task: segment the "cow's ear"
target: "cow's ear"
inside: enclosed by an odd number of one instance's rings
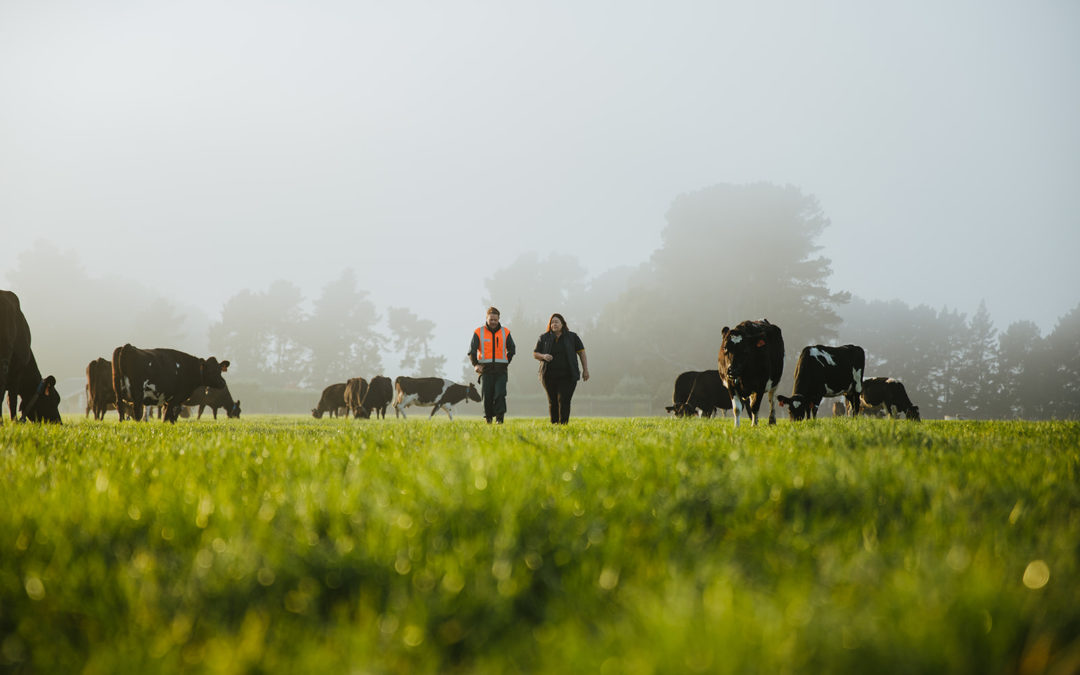
[[[229,360],[224,360],[226,361],[221,362],[220,367],[221,372],[226,372],[230,364]]]
[[[762,338],[761,337],[756,344],[756,348],[757,346],[759,348],[764,346],[766,341]]]
[[[725,325],[722,329],[721,334],[722,332],[722,337],[726,337],[730,329],[726,326]]]
[[[786,403],[789,399],[782,395],[781,395],[777,397],[778,404],[782,407],[784,407]]]

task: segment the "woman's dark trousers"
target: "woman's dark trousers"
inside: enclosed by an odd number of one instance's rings
[[[552,374],[545,374],[543,378],[543,385],[548,396],[549,410],[551,423],[568,423],[570,416],[571,401],[577,382],[570,373],[556,373]]]

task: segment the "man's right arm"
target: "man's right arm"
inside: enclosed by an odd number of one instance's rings
[[[479,337],[474,333],[471,339],[469,353],[468,353],[472,366],[475,367],[478,365],[478,360],[476,355],[479,348]]]

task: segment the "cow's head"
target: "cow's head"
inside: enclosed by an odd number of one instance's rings
[[[355,412],[354,419],[370,419],[371,411],[367,408],[361,405]]]
[[[321,419],[323,415],[323,411],[318,408],[314,408],[316,409],[312,409],[312,416],[317,419]]]
[[[697,408],[681,402],[665,408],[668,413],[672,414],[676,417],[688,417],[697,415]]]
[[[764,347],[766,343],[764,338],[760,336],[747,335],[737,328],[732,330],[725,326],[722,330],[721,346],[718,358],[718,368],[723,379],[727,381],[731,386],[737,386],[739,380],[749,366],[755,351]]]
[[[911,407],[904,411],[905,417],[910,420],[917,421],[921,421],[919,407],[912,405]]]
[[[232,406],[228,409],[227,414],[227,418],[239,418],[241,414],[240,401],[235,399]]]
[[[207,386],[215,388],[225,388],[226,384],[221,374],[226,372],[230,364],[228,360],[223,361],[219,363],[215,357],[211,357],[208,359],[203,359],[200,365],[201,369],[201,384]]]
[[[792,421],[799,421],[809,418],[811,414],[813,406],[802,394],[789,397],[778,395],[777,400],[781,407],[786,407]]]
[[[473,383],[469,383],[468,390],[466,393],[467,399],[475,402],[479,402],[482,400],[480,392],[478,391]]]
[[[22,415],[24,419],[33,422],[40,422],[61,423],[61,418],[58,409],[61,398],[55,387],[56,381],[54,376],[50,375],[40,382],[33,396],[28,400],[24,399],[22,407]]]

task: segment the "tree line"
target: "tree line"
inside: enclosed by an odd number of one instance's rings
[[[832,265],[816,241],[829,224],[816,199],[794,187],[759,184],[714,186],[677,196],[668,211],[660,245],[646,261],[589,278],[580,258],[566,253],[526,253],[485,279],[486,296],[477,300],[477,316],[488,303],[499,307],[518,344],[519,356],[511,366],[509,396],[537,394],[536,363],[527,356],[552,311],[561,313],[585,342],[594,376],[578,393],[652,400],[658,413],[670,399],[674,378],[682,371],[715,369],[721,329],[745,319],[767,318],[783,329],[787,358],[781,391],[790,391],[796,357],[804,345],[854,343],[867,350],[867,375],[901,379],[925,417],[1012,418],[1074,418],[1080,416],[1080,304],[1063,316],[1047,336],[1032,321],[1017,321],[999,333],[983,303],[971,317],[952,309],[862,299],[827,287]],[[80,374],[91,357],[109,355],[119,340],[228,355],[235,365],[230,378],[270,389],[319,389],[350,374],[435,375],[466,381],[475,376],[462,359],[458,373],[432,347],[436,324],[403,307],[389,307],[382,314],[348,268],[310,300],[289,280],[274,281],[264,290],[245,289],[225,299],[219,321],[191,322],[191,312],[121,279],[89,279],[74,256],[38,244],[9,276],[32,326],[49,325],[49,330],[34,330],[35,351],[52,372]],[[50,270],[50,285],[34,284],[38,268]],[[87,351],[71,350],[72,334]],[[101,303],[120,296],[124,303]]]

